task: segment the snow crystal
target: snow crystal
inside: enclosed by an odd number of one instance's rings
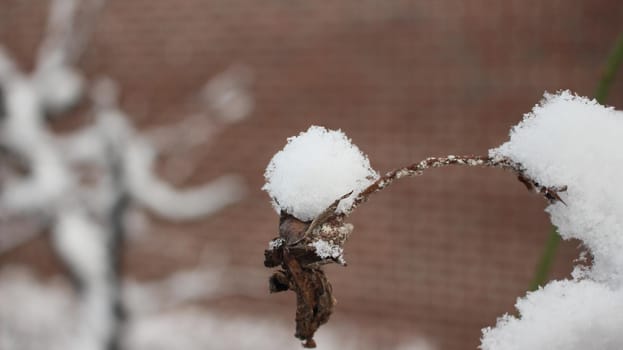
[[[269,247],[268,249],[272,251],[273,250],[280,247],[281,246],[285,243],[285,239],[281,238],[277,238],[269,242]]]
[[[306,221],[311,220],[321,213],[337,199],[352,191],[351,195],[340,202],[337,212],[345,212],[351,207],[355,196],[380,176],[371,168],[368,158],[356,147],[342,131],[329,130],[318,126],[311,126],[308,130],[288,139],[286,146],[273,157],[268,166],[265,173],[266,183],[262,189],[268,192],[272,199],[274,208],[278,212],[283,210],[301,220]]]
[[[341,257],[343,253],[343,249],[338,245],[322,240],[317,240],[317,241],[310,243],[309,246],[314,247],[316,255],[323,259],[332,258],[337,258]]]
[[[507,157],[524,166],[526,175],[544,186],[567,186],[567,191],[559,193],[566,204],[558,202],[549,205],[546,210],[564,239],[579,238],[593,255],[593,265],[587,268],[577,267],[571,280],[555,281],[519,300],[516,305],[520,318],[507,315],[498,320],[496,327],[483,330],[481,350],[546,349],[623,349],[623,334],[618,329],[623,320],[623,199],[623,188],[619,184],[623,171],[623,113],[600,105],[594,101],[564,91],[557,94],[546,94],[544,100],[525,116],[523,121],[513,128],[508,142],[489,152],[492,157]]]

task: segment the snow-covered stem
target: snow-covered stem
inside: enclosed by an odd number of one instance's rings
[[[549,200],[560,200],[557,194],[558,191],[563,191],[564,187],[557,188],[551,187],[544,187],[527,177],[524,173],[523,167],[519,164],[507,158],[499,157],[494,158],[485,156],[463,155],[458,156],[452,155],[444,157],[429,157],[417,163],[390,171],[381,177],[361,192],[355,199],[350,209],[347,213],[348,214],[361,204],[367,201],[369,196],[388,187],[395,181],[402,178],[422,175],[425,170],[433,168],[438,168],[448,166],[488,167],[504,169],[513,173],[530,189],[542,194]]]

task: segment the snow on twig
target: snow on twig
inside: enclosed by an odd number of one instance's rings
[[[464,155],[451,155],[444,157],[430,157],[417,163],[390,171],[358,194],[349,210],[346,214],[350,213],[359,205],[367,201],[369,196],[384,189],[390,185],[395,181],[405,177],[421,176],[425,170],[449,166],[488,167],[504,169],[515,174],[518,178],[527,188],[543,195],[550,201],[562,201],[558,193],[566,190],[565,185],[546,187],[541,185],[537,182],[526,175],[522,165],[504,157],[495,157]]]
[[[296,323],[296,337],[302,340],[305,347],[315,348],[314,335],[319,326],[327,322],[335,304],[331,286],[321,266],[327,263],[335,262],[345,265],[343,257],[343,246],[353,230],[353,226],[343,221],[349,214],[373,194],[386,188],[398,179],[422,175],[427,169],[451,166],[488,167],[504,169],[514,174],[528,189],[541,194],[552,204],[559,203],[565,204],[559,193],[568,190],[565,181],[556,182],[546,181],[544,186],[520,161],[493,151],[491,156],[451,155],[444,157],[430,157],[420,162],[393,170],[380,177],[370,166],[368,158],[339,131],[329,131],[323,128],[312,126],[309,130],[289,139],[287,145],[272,158],[265,173],[266,183],[264,187],[272,199],[274,208],[280,213],[279,236],[271,241],[265,252],[265,267],[280,267],[269,279],[270,292],[294,291],[297,296]]]

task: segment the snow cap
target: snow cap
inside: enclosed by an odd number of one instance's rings
[[[352,194],[341,201],[336,212],[343,213],[352,207],[354,197],[379,177],[378,173],[371,168],[368,157],[361,152],[341,130],[329,130],[320,126],[311,126],[308,130],[288,139],[284,148],[273,156],[264,174],[266,182],[262,189],[266,191],[272,199],[273,206],[277,212],[284,211],[303,221],[311,220],[321,213],[337,199],[352,191]]]

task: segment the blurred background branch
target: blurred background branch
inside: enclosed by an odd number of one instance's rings
[[[0,51],[0,83],[4,105],[0,128],[4,168],[13,164],[6,159],[16,159],[24,168],[3,172],[0,199],[3,228],[0,251],[4,253],[34,238],[38,233],[50,230],[55,251],[67,268],[80,299],[73,331],[60,341],[66,349],[116,350],[121,348],[126,313],[122,298],[121,261],[126,239],[126,215],[131,205],[140,205],[163,217],[178,220],[194,219],[210,215],[240,200],[244,194],[244,182],[239,175],[225,175],[206,184],[180,190],[170,185],[155,174],[155,163],[159,154],[187,140],[188,131],[208,134],[191,146],[197,146],[214,137],[216,130],[208,130],[212,119],[225,123],[243,120],[251,113],[252,104],[248,89],[251,80],[244,68],[233,68],[208,83],[208,98],[203,105],[200,118],[195,118],[192,129],[175,126],[160,130],[159,135],[171,141],[158,147],[131,124],[130,119],[119,105],[119,89],[111,79],[96,80],[91,89],[93,123],[67,136],[57,134],[48,126],[46,116],[67,113],[81,100],[88,83],[76,65],[86,46],[104,1],[53,0],[50,5],[47,28],[40,46],[33,73],[22,73],[5,51]],[[10,347],[21,348],[16,342]]]

